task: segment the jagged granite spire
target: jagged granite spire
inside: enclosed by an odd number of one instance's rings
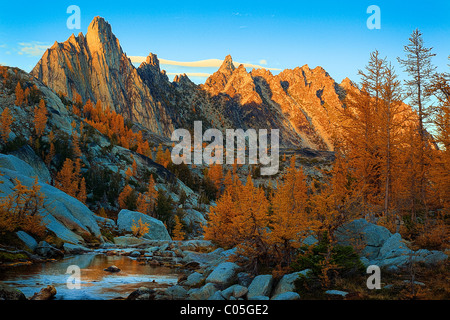
[[[89,99],[95,102],[101,100],[104,106],[108,105],[114,110],[128,119],[138,122],[154,132],[169,137],[173,129],[173,124],[165,109],[157,104],[151,94],[150,90],[140,77],[136,69],[123,51],[118,40],[113,33],[110,24],[101,17],[95,17],[89,26],[85,38],[81,33],[78,37],[72,36],[65,42],[56,44],[46,51],[31,73],[54,91],[62,93],[72,98],[78,93],[85,102]]]

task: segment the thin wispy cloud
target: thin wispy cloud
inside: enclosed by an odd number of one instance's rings
[[[190,62],[186,62],[178,61],[163,59],[159,59],[160,64],[165,65],[181,66],[185,67],[208,68],[219,68],[222,64],[224,60],[216,59],[209,59]],[[273,70],[277,71],[282,70],[277,68],[271,68],[259,65],[247,63],[234,62],[235,68],[242,64],[247,68],[256,68],[254,69],[263,68],[269,70]],[[141,63],[145,61],[147,57],[139,56],[129,56],[130,60],[134,63]],[[267,60],[260,60],[262,61],[267,64]]]
[[[45,51],[50,47],[51,47],[51,44],[41,43],[43,42],[32,41],[34,42],[24,42],[18,43],[19,47],[18,55],[19,54],[20,55],[39,56],[37,57],[42,56]]]

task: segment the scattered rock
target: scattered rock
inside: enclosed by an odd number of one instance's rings
[[[176,286],[169,287],[166,291],[165,293],[172,299],[175,300],[183,300],[187,297],[187,293],[188,291],[186,289],[179,285],[174,285]]]
[[[264,296],[260,295],[258,296],[253,296],[248,298],[248,300],[270,300],[268,296]]]
[[[120,272],[121,270],[121,269],[114,265],[113,265],[111,266],[110,266],[104,269],[104,271],[115,273]]]
[[[56,288],[52,285],[48,285],[47,287],[42,289],[37,293],[36,293],[32,296],[30,300],[49,300],[53,298],[56,294],[57,293]]]
[[[84,246],[67,243],[64,243],[63,247],[65,252],[68,254],[81,254],[92,251],[92,250],[89,249],[85,247]]]
[[[269,296],[272,289],[273,279],[272,275],[259,275],[254,278],[252,282],[248,288],[248,292],[247,295],[248,299],[258,296]]]
[[[329,290],[325,291],[325,294],[335,296],[343,297],[343,298],[347,296],[348,294],[348,292],[337,290]]]
[[[212,296],[213,296],[216,291],[218,291],[218,290],[215,284],[211,283],[208,283],[199,289],[194,290],[190,293],[189,298],[192,300],[207,300]]]
[[[440,251],[431,251],[424,249],[414,251],[408,248],[406,244],[398,233],[392,235],[386,228],[368,222],[364,219],[357,219],[346,224],[337,229],[335,235],[339,245],[351,245],[360,252],[361,257],[361,261],[365,266],[376,265],[383,268],[387,271],[396,272],[406,268],[412,262],[420,262],[431,266],[446,260],[449,257],[444,253]]]
[[[132,257],[138,257],[142,254],[138,251],[134,251],[132,252],[131,252],[129,256]]]
[[[35,253],[39,255],[40,256],[47,258],[60,258],[64,256],[64,253],[60,250],[55,248],[49,244],[45,241],[40,241],[35,251]]]
[[[11,288],[5,285],[0,284],[0,300],[27,300],[26,296],[19,290],[14,288]]]
[[[202,283],[204,279],[204,276],[201,274],[197,272],[193,272],[195,273],[190,274],[184,282],[183,284],[190,287],[195,287]]]
[[[243,286],[248,288],[251,283],[253,279],[253,276],[250,274],[245,272],[241,272],[237,274],[238,282],[239,285]]]
[[[222,296],[227,300],[231,299],[229,298],[232,297],[239,298],[243,297],[248,293],[248,289],[246,287],[236,284],[235,284],[222,291]]]
[[[156,291],[146,287],[141,287],[131,293],[126,299],[127,300],[154,300],[156,293]]]
[[[300,296],[298,293],[294,292],[285,292],[281,293],[272,297],[271,300],[300,300]]]
[[[207,299],[210,300],[217,300],[215,301],[220,300],[218,301],[222,300],[226,300],[223,295],[221,291],[216,291],[212,296]]]
[[[237,279],[237,275],[236,277],[237,272],[240,268],[238,265],[232,262],[223,262],[218,265],[211,273],[206,279],[206,283],[212,283],[216,285],[220,288],[225,288],[233,284]]]

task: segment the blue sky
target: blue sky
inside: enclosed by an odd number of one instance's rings
[[[436,55],[434,62],[442,72],[446,70],[450,53],[450,0],[428,2],[424,1],[394,1],[365,0],[351,1],[290,1],[133,1],[129,3],[122,1],[74,1],[25,2],[13,1],[3,2],[0,14],[0,63],[19,67],[29,72],[38,61],[45,49],[56,41],[63,42],[73,33],[85,32],[94,16],[102,16],[110,23],[124,50],[128,56],[146,56],[151,52],[166,60],[189,62],[210,59],[222,59],[230,53],[235,61],[276,69],[293,68],[307,64],[312,68],[322,66],[338,82],[347,77],[358,81],[357,72],[366,65],[370,52],[377,49],[397,66],[397,72],[402,73],[396,62],[396,56],[403,56],[403,46],[407,44],[410,33],[417,27],[424,33],[425,45],[433,47]],[[176,73],[213,73],[218,67],[205,68],[178,66],[169,63],[161,66],[172,76]],[[65,26],[69,16],[66,12],[68,5],[78,5],[81,10],[81,30],[70,30]],[[365,24],[369,16],[366,12],[369,5],[378,5],[381,10],[381,30],[369,30]],[[197,83],[205,82],[206,77],[190,77]]]

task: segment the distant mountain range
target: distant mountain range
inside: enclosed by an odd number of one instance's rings
[[[254,69],[249,73],[243,65],[235,68],[231,56],[227,56],[219,70],[209,77],[204,84],[196,85],[185,75],[176,76],[171,83],[165,72],[160,69],[159,60],[155,54],[150,53],[145,62],[136,68],[124,52],[110,25],[102,17],[96,17],[91,23],[86,34],[73,35],[63,43],[56,43],[48,49],[32,71],[31,74],[56,92],[73,99],[79,93],[84,103],[89,99],[94,102],[101,100],[104,106],[108,105],[127,119],[138,123],[159,135],[169,138],[174,128],[193,128],[193,121],[202,120],[204,128],[212,127],[222,129],[231,128],[280,129],[281,144],[285,147],[306,147],[319,150],[332,150],[331,137],[337,114],[342,107],[347,88],[352,86],[350,79],[346,79],[339,85],[321,66],[311,69],[306,65],[292,69],[287,69],[276,75],[265,69]]]

